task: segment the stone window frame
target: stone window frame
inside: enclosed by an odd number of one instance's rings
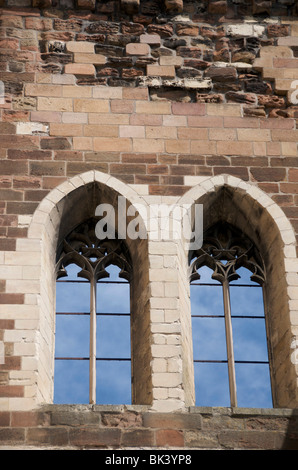
[[[44,300],[40,301],[40,316],[43,320],[40,325],[39,334],[39,356],[46,356],[48,359],[44,369],[42,362],[38,361],[37,387],[43,394],[39,400],[39,402],[53,403],[54,349],[55,325],[55,295],[56,275],[55,264],[57,247],[69,230],[70,226],[73,228],[81,222],[80,214],[86,209],[86,219],[94,216],[96,205],[92,204],[90,196],[94,191],[98,191],[103,198],[97,204],[104,201],[116,207],[119,194],[125,198],[127,206],[139,204],[146,204],[133,188],[108,175],[95,171],[90,171],[72,178],[51,191],[41,203],[34,215],[29,228],[29,238],[40,239],[41,243],[41,269],[42,275],[40,297]],[[131,255],[135,275],[131,282],[131,309],[134,313],[134,319],[131,326],[132,344],[132,403],[137,404],[150,404],[152,400],[151,369],[150,364],[150,342],[148,325],[150,316],[148,296],[149,271],[148,266],[148,254],[147,239],[135,243],[127,242]],[[78,217],[72,210],[73,206],[78,211]],[[140,266],[147,268],[141,271]],[[136,358],[142,358],[140,363]],[[70,224],[64,220],[71,220]]]
[[[298,371],[298,365],[293,359],[295,352],[292,347],[297,344],[298,326],[297,318],[298,272],[298,261],[296,251],[296,239],[294,229],[283,211],[268,195],[255,185],[230,175],[224,174],[213,177],[185,177],[185,184],[190,183],[193,187],[180,199],[180,203],[192,206],[196,204],[204,204],[204,230],[219,220],[224,220],[245,233],[256,245],[264,260],[267,276],[267,281],[264,287],[265,307],[265,316],[267,324],[267,332],[269,340],[269,359],[272,389],[273,407],[279,408],[284,407],[293,408],[297,407],[298,399],[298,389],[297,385]],[[187,251],[184,256],[189,256]]]

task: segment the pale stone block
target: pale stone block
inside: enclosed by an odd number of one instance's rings
[[[164,288],[164,293],[165,297],[175,297],[177,296],[179,291],[179,287],[177,282],[166,282]]]
[[[34,343],[29,343],[22,342],[18,343],[15,343],[14,348],[14,354],[17,355],[24,357],[25,356],[34,356],[36,353],[36,344]]]
[[[182,360],[178,358],[171,358],[167,360],[167,371],[170,372],[182,373]]]
[[[159,323],[164,321],[164,310],[160,309],[151,309],[150,312],[150,321],[153,323]]]
[[[35,397],[32,397],[28,398],[10,398],[9,401],[9,408],[6,408],[12,411],[31,411],[35,409],[38,405]]]
[[[158,323],[152,324],[151,329],[152,333],[174,334],[182,333],[181,332],[181,324],[178,322],[174,323]]]
[[[151,295],[154,297],[160,297],[164,296],[164,284],[161,282],[151,282],[150,286],[151,288]]]
[[[152,353],[152,357],[155,358],[159,357],[166,358],[177,356],[179,357],[181,353],[181,349],[180,346],[172,345],[154,345],[154,343],[151,347]]]
[[[171,241],[169,242],[156,242],[152,241],[147,245],[149,245],[148,250],[149,248],[149,254],[155,254],[153,255],[164,254],[173,255],[177,253],[177,244]]]
[[[184,409],[184,404],[182,400],[168,399],[164,400],[160,399],[158,400],[154,400],[152,406],[152,411],[165,412],[171,412],[180,411]]]
[[[153,386],[156,387],[165,387],[169,388],[170,387],[178,387],[182,382],[182,374],[178,373],[154,373],[152,378]]]
[[[39,308],[36,307],[38,306],[27,305],[23,305],[15,304],[17,305],[9,304],[1,304],[0,307],[0,318],[3,319],[12,319],[16,320],[21,319],[28,319],[26,320],[38,319],[40,314]]]
[[[40,292],[40,285],[39,281],[29,280],[7,280],[6,285],[6,292],[9,293],[36,293]]]
[[[20,268],[17,266],[0,266],[0,279],[4,279],[6,280],[11,279],[15,279],[19,277],[20,277]],[[4,254],[3,252],[3,256],[4,258]]]
[[[66,49],[68,52],[77,53],[94,53],[94,47],[95,43],[90,42],[86,41],[70,41],[66,43]]]
[[[128,185],[135,191],[136,191],[138,195],[142,196],[150,194],[149,193],[149,186],[145,184],[130,184],[132,185]]]
[[[29,265],[39,265],[39,259],[37,255],[37,252],[31,252],[27,251],[27,252],[23,251],[25,252],[5,252],[5,264],[8,265],[26,266]]]
[[[18,227],[23,227],[21,228],[29,227],[30,224],[32,220],[32,216],[30,215],[19,215],[18,218]]]
[[[169,298],[163,298],[157,297],[155,298],[151,298],[150,300],[150,304],[151,308],[156,309],[173,309],[177,308],[177,305],[178,303],[176,298],[172,298],[168,297]]]
[[[228,36],[239,37],[249,37],[253,36],[254,32],[253,29],[253,25],[247,24],[237,24],[233,25],[228,25],[227,28],[226,32]]]
[[[152,371],[153,373],[157,372],[162,373],[167,371],[167,360],[162,358],[156,358],[152,360],[151,365]]]
[[[17,122],[16,127],[16,134],[21,135],[49,135],[49,126],[38,122]]]
[[[93,98],[100,99],[122,99],[123,91],[122,87],[112,87],[100,86],[96,86],[94,87],[93,88]]]
[[[158,402],[161,400],[166,400],[168,397],[168,389],[164,388],[158,388],[154,387],[153,390],[152,395],[153,393],[153,399],[154,399]]]
[[[167,344],[166,337],[166,335],[158,334],[153,334],[153,343],[156,344]]]
[[[28,239],[25,238],[21,239],[17,239],[16,244],[16,251],[18,251],[25,252],[23,251],[30,252],[40,252],[42,247],[41,246],[41,241],[38,239]]]
[[[176,322],[180,320],[180,311],[176,309],[170,310],[169,311],[168,309],[164,311],[164,321],[170,323]]]
[[[41,268],[38,266],[23,266],[22,269],[22,279],[32,279],[36,280],[40,279],[41,272]],[[27,299],[28,301],[28,296]],[[30,302],[25,302],[28,303]]]
[[[298,298],[298,287],[288,287],[288,290],[287,291],[290,298],[290,299],[297,300]]]
[[[285,260],[285,270],[286,272],[297,273],[298,271],[298,259],[293,259],[289,258]]]
[[[178,273],[176,269],[167,268],[163,268],[161,269],[150,269],[149,274],[149,280],[152,281],[170,281],[174,282],[178,280]]]

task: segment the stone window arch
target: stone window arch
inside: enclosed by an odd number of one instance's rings
[[[273,407],[297,408],[298,399],[297,386],[297,366],[293,360],[294,352],[293,345],[297,344],[297,328],[295,322],[296,315],[297,271],[296,240],[294,230],[281,208],[265,193],[256,186],[229,175],[222,175],[214,177],[198,178],[198,182],[178,202],[182,205],[188,204],[192,208],[197,204],[203,204],[203,223],[205,232],[213,226],[220,222],[226,222],[244,234],[252,242],[262,256],[266,273],[266,281],[264,285],[265,305],[265,312],[269,342],[269,353],[271,376]],[[193,357],[193,350],[187,338],[191,337],[191,312],[185,304],[182,320],[185,329],[183,333],[186,346],[184,350],[184,370],[187,370],[188,384],[188,397],[195,402],[194,384],[190,378],[193,374],[193,367],[190,362],[190,357]],[[186,260],[184,267],[185,277],[189,279],[189,264]],[[189,251],[186,247],[185,258],[188,258]]]
[[[29,238],[39,240],[41,244],[40,260],[41,274],[39,302],[38,348],[37,355],[38,359],[37,364],[37,403],[53,403],[54,390],[55,313],[56,264],[63,252],[63,242],[72,234],[92,219],[99,204],[108,204],[114,208],[115,216],[115,231],[118,232],[118,212],[125,210],[127,214],[126,227],[138,211],[128,210],[140,204],[146,207],[146,202],[130,187],[114,178],[96,171],[91,171],[72,178],[50,192],[40,204],[33,217],[29,230]],[[131,290],[131,386],[132,404],[152,404],[151,351],[150,329],[148,327],[150,316],[149,294],[148,241],[146,237],[133,240],[128,237],[122,241],[126,251],[127,259],[131,263],[133,274],[130,279]],[[112,263],[120,266],[120,262],[114,253]],[[138,214],[138,219],[146,232],[145,223]],[[73,259],[77,256],[72,252],[69,259]]]

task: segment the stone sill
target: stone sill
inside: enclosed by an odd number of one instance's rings
[[[274,418],[298,416],[298,409],[280,408],[248,408],[236,407],[238,408],[224,407],[192,406],[182,410],[170,412],[155,411],[148,405],[106,405],[72,404],[46,404],[40,406],[39,411],[46,412],[73,412],[77,411],[82,412],[86,411],[122,413],[123,412],[145,413],[172,414],[196,414],[213,416],[218,415],[234,417],[251,417],[255,416],[270,417]]]

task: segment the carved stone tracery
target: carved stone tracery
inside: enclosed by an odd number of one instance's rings
[[[66,267],[70,264],[74,263],[82,269],[77,275],[88,280],[94,279],[96,282],[100,279],[109,277],[109,273],[105,269],[111,265],[117,265],[120,269],[119,277],[131,281],[132,267],[130,256],[127,248],[123,240],[111,239],[99,240],[95,233],[96,219],[91,219],[80,225],[74,230],[63,240],[58,261],[56,265],[57,279],[67,276],[67,272]]]
[[[200,249],[192,253],[192,260],[190,266],[190,281],[200,279],[200,274],[196,271],[203,266],[207,266],[213,270],[212,278],[222,283],[226,280],[229,282],[237,279],[241,276],[236,272],[240,267],[244,267],[252,272],[251,280],[262,285],[265,281],[265,270],[262,258],[252,241],[247,238],[243,233],[226,223],[220,223],[208,230],[205,235],[203,245]]]

